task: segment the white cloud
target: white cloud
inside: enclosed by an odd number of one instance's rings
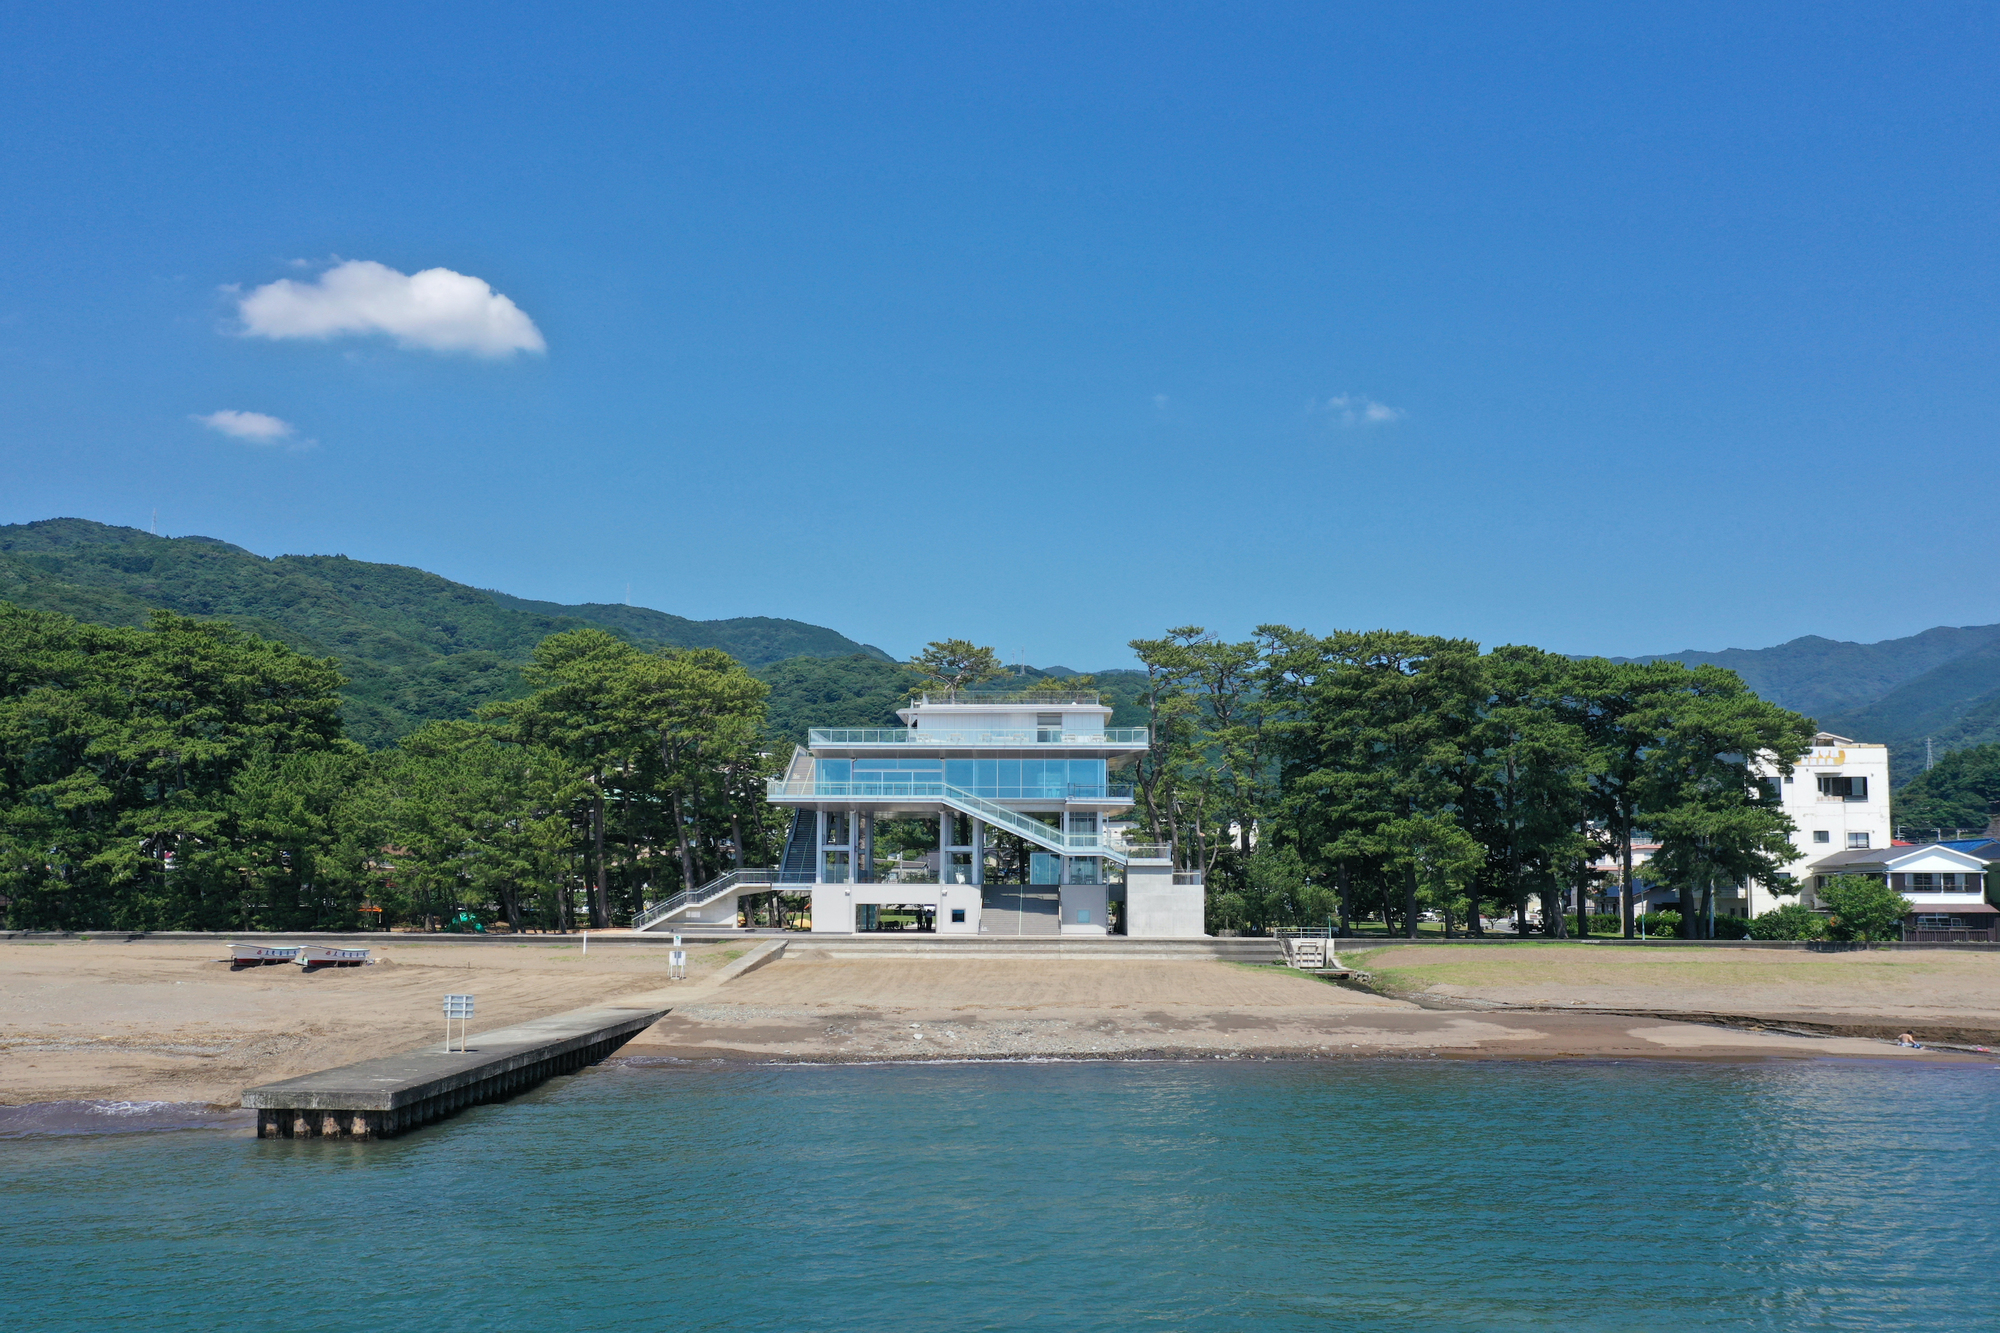
[[[203,415],[194,415],[190,419],[230,437],[261,445],[284,444],[296,449],[310,448],[316,441],[299,439],[295,426],[281,419],[264,413],[226,409]]]
[[[337,264],[310,282],[281,279],[255,289],[238,302],[245,334],[273,339],[324,338],[346,335],[386,334],[405,347],[447,352],[462,351],[488,357],[506,357],[520,351],[543,352],[547,344],[533,322],[510,298],[496,292],[484,280],[438,267],[407,275],[374,261],[352,260]]]
[[[1387,424],[1401,419],[1406,415],[1403,410],[1391,407],[1361,395],[1347,395],[1343,394],[1311,403],[1308,410],[1328,414],[1341,427],[1361,427]]]

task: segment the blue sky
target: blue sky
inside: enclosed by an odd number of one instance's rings
[[[336,551],[556,601],[633,601],[690,616],[796,616],[906,654],[933,637],[968,636],[1038,664],[1121,665],[1126,640],[1176,626],[1402,627],[1590,653],[1760,646],[1806,633],[1867,640],[2000,618],[1988,489],[2000,400],[1995,323],[1999,12],[1989,6],[673,5],[14,6],[0,29],[0,522],[68,515],[226,538],[265,554]],[[403,277],[436,268],[461,277],[435,304]]]

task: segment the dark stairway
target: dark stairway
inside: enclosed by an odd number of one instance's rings
[[[795,811],[785,847],[778,878],[780,884],[812,884],[815,879],[814,853],[817,834],[817,818],[815,810],[800,809]]]

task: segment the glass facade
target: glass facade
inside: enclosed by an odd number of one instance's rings
[[[1101,759],[923,759],[865,758],[816,760],[816,779],[822,790],[836,795],[849,783],[862,787],[868,796],[883,794],[879,789],[909,787],[914,797],[923,795],[921,787],[945,784],[991,799],[1065,799],[1071,796],[1102,796],[1107,785],[1107,763]]]
[[[1101,791],[1106,781],[1106,761],[1099,759],[957,759],[944,761],[944,781],[949,785],[992,799],[1065,799],[1073,786],[1095,793]]]

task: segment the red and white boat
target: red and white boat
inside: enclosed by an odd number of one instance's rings
[[[301,946],[272,946],[253,944],[233,943],[229,946],[232,951],[231,962],[233,970],[245,967],[294,962],[301,951]]]
[[[300,948],[295,961],[309,971],[319,967],[334,966],[348,967],[367,965],[371,962],[369,949],[348,949],[317,945],[308,945]]]

